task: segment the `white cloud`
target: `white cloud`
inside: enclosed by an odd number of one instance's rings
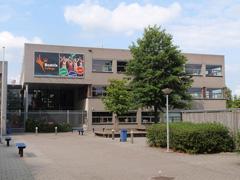
[[[38,37],[34,37],[31,39],[29,39],[23,36],[16,36],[13,34],[7,31],[3,31],[1,32],[0,33],[0,48],[1,46],[0,55],[0,60],[2,60],[2,47],[5,47],[5,60],[8,61],[8,73],[9,71],[8,78],[9,82],[14,79],[16,79],[18,83],[19,81],[19,75],[21,71],[21,64],[23,56],[23,51],[24,43],[36,43],[41,44],[42,42],[42,40]]]
[[[29,42],[34,43],[42,43],[41,39],[38,37],[34,37],[34,38],[30,40],[23,36],[15,36],[11,33],[7,31],[4,31],[0,32],[0,46],[5,46],[7,48],[21,48],[25,45],[23,44]]]
[[[185,49],[189,51],[212,52],[220,49],[231,48],[236,48],[240,46],[240,35],[239,31],[240,27],[240,20],[239,16],[240,12],[240,5],[233,1],[219,0],[217,1],[213,0],[211,1],[204,1],[201,3],[187,4],[182,4],[184,16],[175,19],[175,23],[168,26],[168,30],[174,35],[175,42],[181,46],[181,48]]]
[[[221,48],[234,48],[238,46],[239,48],[240,44],[240,35],[239,31],[240,27],[240,22],[233,22],[226,20],[219,22],[214,22],[211,24],[205,24],[205,25],[194,23],[195,24],[186,25],[174,26],[170,28],[175,40],[178,44],[182,45],[184,49],[201,51],[205,51],[206,52],[210,50],[215,50]]]
[[[86,30],[105,31],[123,33],[127,34],[131,34],[137,31],[142,31],[144,27],[149,25],[160,24],[168,22],[176,17],[180,14],[181,10],[181,6],[177,3],[172,4],[168,7],[164,7],[156,5],[149,4],[141,5],[137,3],[127,4],[121,3],[114,9],[108,9],[94,2],[89,1],[85,1],[77,6],[67,6],[64,12],[64,16],[67,22],[71,22],[80,25],[82,29]]]

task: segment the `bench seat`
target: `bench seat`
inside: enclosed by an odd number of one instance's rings
[[[84,130],[82,127],[73,127],[72,129],[72,133],[74,131],[78,131],[79,133],[80,136],[80,132],[83,136]]]

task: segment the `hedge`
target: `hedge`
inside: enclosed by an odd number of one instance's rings
[[[236,136],[236,149],[239,153],[240,151],[240,131],[239,131]]]
[[[49,123],[44,121],[32,120],[30,119],[26,121],[26,132],[35,132],[35,127],[38,127],[38,131],[41,132],[54,132],[55,130],[56,125],[58,128],[58,132],[66,132],[71,131],[71,127],[70,124],[66,123],[60,123],[62,124],[54,123]]]
[[[183,122],[177,123],[170,123],[170,148],[176,151],[198,154],[199,153],[209,153],[228,152],[234,150],[234,142],[233,137],[229,135],[229,132],[227,128],[220,124],[212,123],[204,123],[198,124]],[[161,147],[166,148],[166,124],[154,124],[147,129],[147,141],[150,146]]]

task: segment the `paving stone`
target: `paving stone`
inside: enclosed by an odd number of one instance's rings
[[[33,178],[33,177],[29,169],[24,161],[24,157],[22,158],[20,158],[18,154],[18,150],[13,144],[9,147],[8,147],[4,144],[0,144],[0,180],[32,180]]]

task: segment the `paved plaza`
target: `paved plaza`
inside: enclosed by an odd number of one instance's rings
[[[24,152],[24,157],[20,158],[14,145],[8,148],[4,145],[0,145],[0,166],[1,180],[10,179],[24,179],[28,180],[33,178],[39,180],[91,180],[149,180],[154,179],[165,180],[169,179],[164,177],[174,177],[175,180],[240,180],[240,154],[232,153],[224,153],[208,155],[191,155],[172,152],[167,154],[164,149],[155,148],[151,148],[147,146],[145,138],[135,138],[134,144],[119,142],[119,139],[112,140],[109,138],[104,138],[96,137],[92,134],[88,134],[81,136],[77,133],[60,133],[57,135],[51,134],[40,134],[36,135],[32,134],[17,135],[13,136],[14,142],[23,142],[28,145]],[[162,178],[154,178],[154,177],[162,176]]]
[[[30,170],[26,164],[26,162],[19,158],[18,151],[15,146],[11,145],[13,146],[8,147],[4,144],[0,144],[0,180],[32,180],[34,179],[30,171]]]

